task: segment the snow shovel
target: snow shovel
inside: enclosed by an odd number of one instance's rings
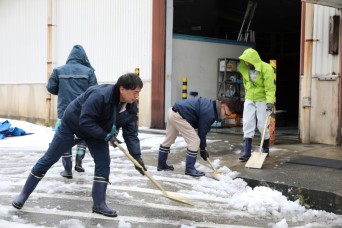
[[[145,176],[147,176],[158,189],[162,192],[164,196],[170,199],[175,201],[193,206],[192,202],[186,199],[185,198],[174,193],[165,191],[163,187],[146,171],[145,171],[139,163],[130,155],[128,151],[124,149],[121,145],[116,142],[112,145],[114,146],[114,144],[133,162],[133,164],[141,169]]]
[[[245,166],[245,167],[250,168],[256,168],[260,169],[262,167],[263,163],[267,156],[267,153],[263,153],[262,150],[262,148],[266,131],[266,129],[268,126],[270,118],[271,112],[270,114],[266,113],[266,117],[265,124],[263,132],[259,149],[259,152],[252,152],[251,156],[248,160]]]
[[[219,181],[220,179],[219,174],[222,174],[218,172],[217,172],[216,168],[213,166],[209,158],[207,158],[207,160],[214,172],[209,172],[209,173],[214,179]]]

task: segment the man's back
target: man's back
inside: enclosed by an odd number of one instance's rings
[[[47,89],[49,92],[55,95],[58,95],[58,118],[61,119],[65,110],[69,103],[91,86],[97,85],[97,80],[95,75],[94,70],[90,64],[86,54],[82,46],[78,45],[75,45],[70,53],[65,65],[58,67],[54,69],[48,82]]]

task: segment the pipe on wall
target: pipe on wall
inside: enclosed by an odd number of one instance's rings
[[[299,76],[298,81],[299,79],[299,94],[302,94],[301,93],[301,79],[303,75],[304,50],[305,38],[305,12],[306,14],[305,5],[306,5],[305,0],[302,0],[301,5],[301,24],[300,43],[300,61]],[[298,116],[298,123],[300,123],[301,117],[301,105],[299,102],[298,111],[299,115]],[[300,128],[300,124],[298,124],[298,139],[300,142],[300,134],[301,130]],[[299,101],[301,96],[299,95]]]
[[[52,0],[48,0],[47,19],[47,27],[48,25],[47,32],[47,81],[48,81],[52,71],[52,40],[53,30],[52,17],[52,13],[53,7]],[[50,122],[51,112],[51,94],[48,92],[47,91],[46,98],[46,114],[45,125],[48,126]]]
[[[314,4],[305,3],[305,24],[304,33],[305,39],[303,61],[303,75],[301,81],[301,90],[300,105],[301,103],[300,112],[300,140],[302,143],[309,144],[310,142],[310,127],[311,105],[311,91],[312,69],[312,45],[315,40],[313,38],[313,28],[314,8]]]
[[[340,18],[339,38],[340,45],[339,46],[339,54],[340,58],[339,71],[339,102],[338,109],[339,115],[338,124],[339,128],[338,129],[338,136],[339,136],[337,140],[338,145],[342,145],[342,125],[341,127],[342,121],[342,84],[341,80],[342,72],[342,15]]]

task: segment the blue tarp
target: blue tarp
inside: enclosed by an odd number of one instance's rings
[[[0,140],[6,137],[11,136],[20,136],[28,134],[23,130],[23,129],[15,127],[11,127],[11,125],[9,121],[7,120],[5,121],[0,123]]]

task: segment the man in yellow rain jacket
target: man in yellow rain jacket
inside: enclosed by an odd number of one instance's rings
[[[242,162],[246,162],[251,155],[252,144],[252,140],[254,136],[256,127],[257,127],[260,133],[263,133],[266,119],[266,115],[268,112],[272,112],[275,98],[274,70],[270,64],[262,61],[257,51],[251,48],[247,48],[239,58],[240,62],[238,69],[242,75],[245,89],[245,98],[243,114],[243,130],[244,134],[243,143],[243,155],[238,159]],[[270,139],[269,129],[266,130],[263,146],[263,153],[269,153],[269,137]]]

